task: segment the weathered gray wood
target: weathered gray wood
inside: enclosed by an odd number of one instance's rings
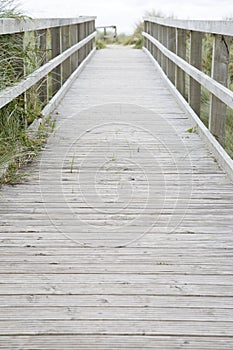
[[[12,87],[4,89],[0,94],[0,109],[4,106],[20,95],[31,87],[38,82],[49,73],[57,67],[65,60],[69,57],[76,52],[90,40],[92,40],[95,35],[95,32],[89,36],[67,50],[61,54],[55,57],[43,66],[27,76],[27,77],[18,83],[14,84]],[[54,82],[60,84],[60,80]],[[54,77],[58,75],[54,73]]]
[[[162,38],[162,26],[160,25],[158,25],[158,41],[161,42]],[[162,54],[160,50],[158,48],[157,52],[158,50],[157,58],[159,65],[162,66],[161,60],[162,58]],[[147,39],[145,35],[146,40],[150,40],[148,38]]]
[[[174,99],[160,75],[142,51],[117,46],[98,51],[70,88],[54,114],[57,118],[56,129],[38,160],[28,168],[28,181],[14,187],[6,186],[1,190],[0,225],[0,319],[1,346],[6,350],[20,347],[24,349],[122,349],[173,349],[177,348],[226,350],[232,347],[233,304],[232,291],[233,284],[232,265],[233,186],[205,147],[198,134],[187,132],[193,125]]]
[[[181,108],[186,111],[196,126],[199,133],[204,142],[206,143],[209,149],[213,154],[216,158],[219,164],[233,181],[233,161],[230,157],[216,140],[215,138],[205,126],[194,112],[185,99],[174,87],[167,78],[163,72],[159,64],[151,58],[163,78],[167,83],[170,90],[175,97]],[[150,53],[145,49],[144,50],[150,57]]]
[[[117,336],[111,335],[97,335],[92,337],[88,336],[72,335],[73,336],[63,335],[54,337],[41,335],[37,335],[36,337],[30,336],[2,336],[1,338],[3,346],[13,349],[20,347],[25,350],[36,350],[45,348],[49,349],[64,350],[64,349],[71,350],[77,349],[77,343],[79,350],[93,349],[98,350],[107,350],[132,349],[136,350],[147,349],[162,350],[160,349],[172,350],[185,348],[191,350],[195,350],[199,349],[206,350],[232,350],[232,337],[226,337],[223,338],[214,336],[211,338],[183,336],[153,336],[141,335],[143,336],[132,335]]]
[[[71,47],[70,32],[70,26],[63,26],[65,27],[61,27],[61,53],[65,51]],[[66,80],[67,80],[71,73],[71,60],[69,56],[61,65],[61,81],[63,85]]]
[[[78,40],[79,42],[82,41],[85,36],[85,23],[80,23],[78,26]],[[85,57],[85,53],[86,51],[85,47],[81,47],[79,51],[78,62],[79,66],[81,64]]]
[[[202,38],[203,34],[201,32],[191,31],[190,36],[190,64],[194,67],[201,71],[202,65]],[[198,116],[200,116],[201,94],[201,84],[191,77],[190,76],[189,85],[189,98],[188,96],[190,106]]]
[[[174,28],[168,27],[167,30],[167,48],[172,52],[176,52],[176,29]],[[172,61],[168,59],[167,62],[167,75],[173,84],[175,84],[175,65]]]
[[[213,50],[212,65],[212,78],[223,85],[223,86],[227,86],[228,80],[228,69],[230,50],[230,46],[231,38],[226,36],[215,35],[214,38]],[[225,134],[226,118],[226,114],[227,106],[216,97],[211,95],[210,107],[209,124],[209,129],[216,138],[223,147],[225,143]]]
[[[186,20],[167,18],[162,18],[150,17],[146,16],[144,20],[162,25],[178,28],[187,30],[192,31],[197,31],[206,33],[219,34],[224,35],[233,36],[232,20]]]
[[[71,46],[72,46],[78,43],[78,25],[76,24],[70,26],[70,42]],[[78,51],[74,53],[73,53],[70,58],[71,69],[71,73],[72,73],[77,69],[78,65]]]
[[[49,18],[33,19],[26,19],[0,18],[0,34],[9,34],[20,33],[28,31],[34,31],[46,29],[48,28],[59,27],[75,24],[83,23],[87,21],[95,21],[96,17],[92,16],[82,16],[75,18],[55,18],[47,19]]]
[[[95,52],[95,47],[86,58],[71,75],[61,88],[56,94],[46,105],[43,109],[41,113],[44,117],[49,116],[59,104],[69,88],[77,77],[78,77],[90,59],[91,59]],[[79,57],[75,56],[77,61],[76,60],[76,65],[78,62],[78,58]],[[72,54],[75,55],[76,53]]]
[[[50,28],[51,36],[51,58],[53,59],[57,57],[62,53],[61,46],[61,27]],[[61,66],[59,65],[58,65],[53,69],[52,76],[52,92],[54,96],[58,91],[60,88],[62,84],[61,70]]]
[[[63,335],[85,335],[89,336],[93,334],[104,335],[128,335],[133,337],[134,335],[161,336],[172,336],[175,334],[178,336],[197,336],[222,337],[232,332],[232,326],[230,322],[221,323],[223,322],[199,321],[185,321],[173,322],[154,320],[149,322],[140,319],[139,321],[123,319],[125,320],[115,320],[113,323],[112,320],[74,320],[71,321],[65,320],[54,322],[54,320],[26,320],[23,322],[20,320],[14,320],[13,324],[11,320],[0,321],[0,332],[4,335],[35,335],[45,335],[56,336],[59,332]]]
[[[233,92],[222,85],[207,75],[197,69],[165,48],[162,44],[147,33],[143,33],[143,36],[146,37],[154,43],[160,50],[164,54],[189,75],[198,82],[227,105],[233,109]]]
[[[166,49],[168,45],[168,37],[167,33],[168,31],[168,27],[164,26],[163,25],[161,29],[162,31],[162,41],[161,41],[164,47],[165,45]],[[162,53],[161,60],[161,65],[165,73],[167,74],[168,62],[168,60],[165,54],[164,56]]]
[[[36,31],[36,34],[35,32],[39,53],[40,51],[41,62],[41,66],[42,66],[47,63],[49,59],[48,54],[48,31],[49,30],[45,29],[44,30]],[[42,103],[44,106],[49,100],[49,87],[48,78],[47,76],[42,79],[44,80],[40,82],[39,91],[39,96]]]
[[[143,27],[145,32],[148,32],[148,21],[145,20],[144,23]],[[144,45],[148,50],[148,39],[146,38],[144,38]]]
[[[186,37],[187,33],[186,30],[180,29],[176,29],[176,55],[180,57],[185,60],[186,58]],[[186,86],[185,81],[185,73],[182,69],[177,66],[176,67],[176,80],[175,85],[179,92],[185,97],[185,91],[186,93],[185,86]]]

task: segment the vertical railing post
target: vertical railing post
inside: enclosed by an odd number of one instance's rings
[[[158,25],[158,40],[161,44],[162,42],[162,27],[159,23]],[[157,60],[160,66],[162,66],[162,54],[160,50],[158,48],[158,56]]]
[[[148,21],[145,21],[144,24],[144,30],[147,34],[148,32]],[[149,39],[145,38],[144,43],[145,48],[148,50],[149,48],[148,44],[148,40]]]
[[[78,33],[78,39],[79,43],[83,38],[84,40],[85,34],[85,23],[81,23],[79,24]],[[80,65],[84,58],[85,52],[85,48],[83,47],[79,49],[79,65]]]
[[[154,37],[157,41],[158,39],[158,24],[154,23]],[[154,57],[158,62],[158,50],[156,46],[154,46]]]
[[[148,22],[148,25],[147,30],[148,34],[151,34],[151,22]],[[148,49],[151,54],[151,42],[152,41],[148,40]]]
[[[151,36],[154,37],[154,26],[152,22],[151,23]],[[151,54],[154,58],[154,46],[152,43],[151,48]]]
[[[174,27],[167,27],[167,48],[171,51],[175,53],[176,49],[176,31]],[[168,77],[173,84],[175,85],[175,65],[171,60],[167,59],[167,73]]]
[[[77,28],[76,24],[70,26],[70,46],[71,46],[75,45],[78,41],[77,36]],[[73,73],[77,67],[78,63],[78,56],[76,51],[71,57],[70,60],[71,69],[71,73]]]
[[[95,30],[95,23],[96,22],[92,21],[90,23],[90,34],[92,34]],[[91,41],[90,51],[92,51],[94,47],[94,39],[95,41],[94,37]]]
[[[162,42],[163,46],[167,47],[167,28],[166,26],[162,26]],[[165,55],[161,54],[162,56],[162,67],[163,71],[167,74],[167,57],[166,59]]]
[[[87,22],[85,22],[85,29],[84,38],[86,38],[88,34],[89,28],[89,23]],[[84,59],[87,57],[88,53],[89,43],[88,43],[84,45],[85,49],[85,54]]]
[[[60,27],[53,27],[55,28],[51,28],[51,55],[52,57],[50,58],[53,58],[60,54],[61,52],[61,34]],[[61,85],[61,67],[60,65],[54,69],[52,73],[52,93],[54,94],[60,89]]]
[[[70,30],[69,26],[64,26],[62,27],[61,28],[61,52],[63,52],[70,47]],[[68,58],[62,63],[61,68],[61,76],[62,84],[65,82],[70,75],[71,71],[71,62],[70,58]]]
[[[35,37],[39,51],[40,57],[40,65],[42,66],[48,61],[47,50],[47,39],[48,33],[47,29],[43,29],[45,30],[40,30],[35,32]],[[45,104],[47,103],[49,99],[48,90],[48,77],[46,76],[41,83],[39,87],[39,93],[40,101]]]
[[[214,38],[213,50],[212,65],[212,78],[223,85],[227,87],[228,71],[229,58],[230,48],[230,44],[231,38],[226,36],[219,35],[215,35]],[[209,122],[209,128],[211,132],[216,138],[221,145],[224,146],[225,142],[226,113],[227,109],[226,105],[216,97],[213,95],[211,95],[210,111]]]
[[[180,57],[185,60],[186,58],[186,30],[177,28],[176,31],[176,54]],[[183,97],[185,97],[185,72],[177,66],[176,67],[176,79],[175,83],[176,87]]]
[[[84,25],[84,37],[85,39],[88,34],[88,22],[85,22]],[[85,44],[84,49],[84,60],[87,56],[88,52],[88,44],[89,43]]]
[[[191,31],[190,46],[190,64],[197,68],[197,69],[201,70],[202,66],[202,36],[203,36],[201,32],[193,31]],[[196,81],[192,78],[190,76],[189,89],[189,103],[191,107],[195,112],[198,116],[200,116],[201,96],[201,85]]]

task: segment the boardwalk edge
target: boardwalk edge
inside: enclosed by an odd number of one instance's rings
[[[200,136],[216,159],[219,165],[230,178],[233,183],[233,161],[221,145],[217,141],[200,119],[187,102],[184,98],[179,92],[168,78],[160,66],[148,50],[143,46],[143,50],[145,53],[151,60],[160,74],[167,84],[169,89],[175,98],[179,105],[187,114],[190,120],[195,123],[198,132]]]

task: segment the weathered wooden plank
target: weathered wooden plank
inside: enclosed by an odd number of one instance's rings
[[[175,336],[207,336],[211,337],[232,336],[232,327],[231,323],[205,321],[194,322],[196,321],[180,321],[176,322],[168,321],[156,321],[152,320],[149,322],[141,320],[139,321],[130,321],[125,319],[123,320],[110,321],[104,320],[71,320],[73,321],[65,320],[49,321],[47,320],[39,321],[25,320],[24,322],[16,320],[13,322],[8,320],[0,321],[0,331],[2,335],[55,335],[58,333],[65,335],[90,335],[94,334],[105,335],[133,335]]]
[[[147,16],[143,19],[146,21],[168,26],[178,28],[192,31],[196,31],[215,34],[219,34],[233,36],[232,21],[224,20],[187,20],[168,18],[163,18],[149,17]]]
[[[145,335],[137,336],[116,336],[110,335],[80,336],[74,335],[70,336],[66,335],[47,336],[43,335],[38,335],[36,336],[5,336],[1,337],[1,344],[2,348],[7,348],[7,346],[14,349],[21,347],[25,350],[37,350],[46,346],[47,349],[51,349],[64,350],[64,348],[68,350],[76,350],[78,345],[78,350],[87,350],[91,349],[100,350],[117,350],[122,349],[127,350],[131,349],[135,350],[148,349],[162,349],[171,350],[184,348],[190,350],[196,350],[198,349],[207,350],[211,349],[216,350],[232,350],[232,337],[213,337],[209,338],[198,336],[199,337],[183,336],[149,336]]]
[[[218,166],[196,133],[187,132],[192,126],[142,51],[112,48],[98,51],[59,106],[56,132],[49,140],[42,155],[35,163],[26,183],[12,187],[4,187],[1,194],[0,225],[0,348],[11,349],[18,347],[25,349],[101,349],[173,349],[183,347],[189,349],[232,349],[233,302],[232,293],[233,280],[232,269],[232,208],[233,188],[231,182]],[[144,199],[148,182],[151,197]],[[79,166],[79,172],[70,169],[74,158],[74,166]],[[156,222],[150,220],[159,214],[163,213]],[[82,243],[77,242],[77,237],[82,238]],[[145,228],[150,230],[146,235]],[[130,170],[122,170],[127,166]]]
[[[69,25],[82,23],[88,21],[92,21],[97,18],[93,16],[81,16],[76,18],[53,18],[47,19],[49,18],[34,19],[30,18],[26,19],[25,18],[21,19],[19,18],[15,19],[11,18],[0,18],[0,34],[11,34],[24,32],[29,31],[41,30],[49,28],[65,26]]]
[[[126,307],[126,308],[106,306],[96,307],[44,307],[36,308],[32,306],[30,307],[17,307],[16,309],[13,307],[0,307],[0,320],[33,320],[31,321],[40,320],[71,320],[119,320],[126,319],[130,321],[133,320],[153,321],[157,320],[162,321],[211,321],[214,317],[217,322],[225,321],[232,322],[233,320],[233,316],[232,309],[215,309],[207,308],[201,309],[176,307],[162,308],[134,307]]]
[[[91,308],[100,307],[104,308],[113,307],[150,308],[152,310],[155,308],[191,308],[201,310],[208,308],[216,310],[217,309],[222,309],[224,304],[224,310],[228,309],[232,310],[233,306],[233,298],[226,297],[218,298],[215,296],[205,296],[205,297],[185,295],[108,295],[74,295],[70,294],[66,295],[53,294],[47,295],[33,295],[25,294],[23,295],[0,295],[1,307],[31,307],[46,308],[53,307],[93,307]]]

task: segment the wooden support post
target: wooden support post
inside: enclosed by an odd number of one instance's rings
[[[85,22],[85,36],[83,37],[87,37],[89,32],[89,22]],[[85,46],[85,57],[83,58],[86,58],[88,54],[89,48],[89,44],[88,42]]]
[[[162,26],[162,43],[166,48],[167,46],[167,28],[166,26]],[[165,55],[161,54],[161,62],[162,68],[167,75],[167,57],[166,59]]]
[[[213,50],[212,65],[212,78],[223,85],[227,87],[228,69],[230,48],[230,44],[231,38],[227,36],[215,35],[214,38]],[[227,106],[221,101],[213,95],[211,97],[210,109],[209,124],[209,128],[211,132],[222,146],[226,145],[225,144],[225,136],[226,116]]]
[[[155,39],[156,35],[156,24],[154,23],[152,23],[152,34],[151,34]],[[155,59],[156,55],[156,46],[152,44],[152,55]]]
[[[90,23],[90,33],[88,34],[92,34],[95,30],[95,23],[96,22],[92,21]],[[90,52],[94,47],[94,40],[96,39],[92,39],[90,43]],[[116,32],[116,28],[115,26],[115,30]]]
[[[144,29],[145,33],[148,33],[148,21],[144,21]],[[148,40],[146,37],[144,40],[144,45],[147,50],[148,50]]]
[[[148,49],[151,54],[152,52],[152,47],[153,45],[150,40],[148,44]],[[152,32],[151,34],[151,29],[152,23],[150,22],[148,22],[148,34],[150,34],[151,36]]]
[[[191,31],[190,46],[190,64],[197,68],[197,69],[201,70],[202,64],[202,34],[201,32]],[[189,89],[189,103],[191,107],[195,112],[199,117],[200,115],[201,93],[201,85],[196,81],[192,78],[190,76]]]
[[[40,59],[40,65],[42,66],[46,63],[48,62],[47,49],[47,35],[48,37],[47,29],[43,29],[45,30],[40,30],[35,32],[36,46],[38,47]],[[40,84],[39,89],[39,95],[40,101],[44,104],[46,104],[47,103],[49,99],[48,92],[48,77],[46,76]]]
[[[183,59],[186,60],[186,30],[177,28],[176,31],[176,54]],[[185,73],[182,69],[177,66],[176,67],[176,82],[175,82],[177,90],[183,95],[181,96],[185,97]]]
[[[158,40],[161,44],[162,42],[162,26],[158,24]],[[162,54],[160,50],[158,48],[158,56],[157,60],[160,66],[162,67]]]
[[[62,27],[61,28],[61,52],[63,52],[70,47],[70,27],[68,26],[64,26]],[[67,80],[71,73],[71,62],[70,58],[68,58],[62,63],[61,68],[61,76],[62,84]]]
[[[92,24],[90,20],[88,23],[88,27],[87,36],[92,33]],[[88,46],[88,56],[91,51],[91,41],[89,41]]]
[[[156,35],[156,24],[154,23],[152,23],[152,34],[151,34],[153,37],[154,39]],[[152,44],[152,55],[155,59],[156,55],[156,46]]]
[[[176,29],[173,27],[167,27],[167,48],[171,51],[175,53],[176,49]],[[171,60],[167,59],[167,73],[168,77],[173,84],[175,85],[175,65]]]
[[[86,21],[83,25],[83,35],[82,39],[84,39],[86,37],[87,33],[88,26],[87,28],[87,23]],[[83,50],[83,59],[85,59],[87,52],[87,45],[88,44],[84,45]]]
[[[60,31],[60,27],[53,27],[55,28],[51,28],[51,53],[52,58],[54,58],[55,57],[61,53],[61,44]],[[52,93],[53,95],[60,89],[61,85],[61,67],[60,65],[54,69],[52,73]]]
[[[78,41],[77,25],[75,24],[70,26],[70,46],[71,46],[75,45]],[[78,65],[78,54],[77,52],[73,54],[70,59],[71,69],[71,73],[73,73],[77,67]]]
[[[81,23],[79,24],[78,33],[78,39],[79,43],[83,38],[84,40],[85,34],[85,23]],[[80,64],[83,60],[85,56],[84,57],[85,53],[85,48],[83,47],[79,49],[79,66]]]

